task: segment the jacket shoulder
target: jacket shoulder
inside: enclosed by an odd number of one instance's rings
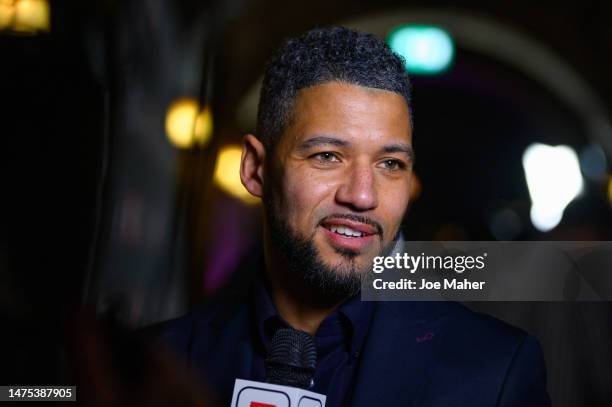
[[[217,313],[217,307],[213,306],[201,306],[180,317],[157,323],[143,328],[139,333],[145,340],[157,342],[170,347],[181,354],[189,354],[195,333],[199,327],[212,324]]]
[[[449,302],[447,305],[449,309],[449,315],[452,319],[452,323],[456,325],[461,324],[467,328],[473,329],[474,333],[478,333],[494,337],[505,338],[521,341],[528,335],[524,330],[494,317],[490,315],[474,311],[462,304]]]

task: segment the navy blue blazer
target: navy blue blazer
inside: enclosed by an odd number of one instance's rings
[[[488,316],[476,313],[459,304],[450,302],[379,302],[377,306],[364,346],[357,371],[351,406],[358,407],[387,406],[424,406],[433,407],[466,406],[474,407],[549,406],[550,402],[546,389],[545,367],[540,347],[536,339],[521,330]],[[164,323],[156,329],[161,340],[168,344],[188,360],[191,366],[203,374],[212,389],[220,395],[221,405],[229,406],[235,378],[250,379],[254,350],[252,346],[249,304],[243,303],[228,309],[220,306],[194,311],[181,318]]]

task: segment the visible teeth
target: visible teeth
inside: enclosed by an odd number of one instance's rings
[[[356,231],[347,227],[341,226],[331,226],[330,229],[333,232],[347,236],[354,237],[359,237],[363,236],[363,232]]]

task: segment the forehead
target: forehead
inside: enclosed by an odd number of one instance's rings
[[[353,141],[373,141],[377,139],[388,139],[392,138],[398,141],[411,142],[411,134],[409,108],[403,96],[393,92],[350,84],[338,82],[329,82],[300,90],[295,100],[292,115],[292,119],[287,130],[293,136],[289,138],[296,141],[303,137],[318,133],[329,134],[338,137],[349,138]]]

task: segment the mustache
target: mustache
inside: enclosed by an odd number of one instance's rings
[[[318,224],[323,224],[325,221],[333,219],[345,219],[370,225],[375,228],[379,236],[383,237],[383,229],[382,225],[378,222],[368,217],[360,215],[354,214],[333,214],[324,217]]]

